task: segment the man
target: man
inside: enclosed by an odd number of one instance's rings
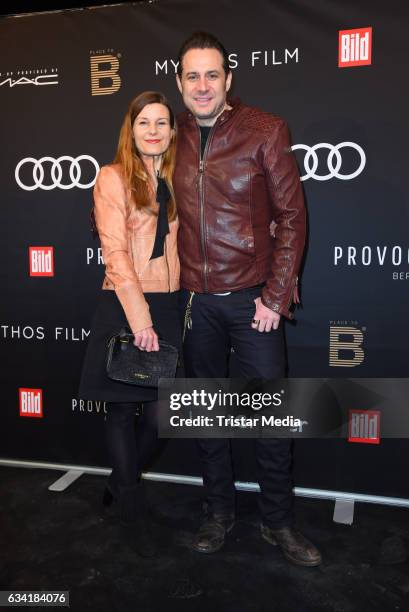
[[[191,377],[227,377],[229,350],[234,349],[243,378],[274,379],[285,375],[285,352],[281,316],[292,317],[289,308],[296,295],[297,276],[305,242],[305,210],[297,166],[290,147],[287,127],[283,119],[227,99],[232,80],[226,49],[213,35],[198,31],[183,44],[179,56],[177,83],[187,110],[178,119],[178,148],[174,182],[180,225],[178,241],[181,264],[181,280],[190,321],[185,338],[186,376]],[[320,552],[292,526],[291,440],[284,438],[260,438],[255,441],[260,488],[261,536],[273,545],[278,544],[288,560],[300,565],[313,566],[321,563]],[[235,518],[235,493],[229,439],[198,439],[206,498],[206,517],[194,539],[194,547],[198,552],[211,553],[221,548]]]

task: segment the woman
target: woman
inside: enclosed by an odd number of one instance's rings
[[[116,157],[113,164],[100,168],[94,190],[94,217],[101,244],[105,267],[105,274],[99,304],[93,322],[82,374],[79,393],[82,398],[97,399],[107,402],[106,434],[113,467],[104,496],[105,506],[117,499],[122,526],[133,531],[133,543],[139,553],[147,557],[155,554],[155,546],[149,532],[140,475],[147,462],[158,447],[157,422],[159,407],[156,389],[132,386],[110,380],[106,375],[105,366],[108,339],[127,324],[134,335],[134,345],[144,351],[159,351],[158,336],[177,347],[181,356],[181,337],[177,303],[177,291],[179,287],[179,265],[176,242],[178,222],[171,180],[175,156],[176,140],[174,115],[162,93],[147,91],[132,100],[121,129]],[[140,411],[135,434],[135,412]]]

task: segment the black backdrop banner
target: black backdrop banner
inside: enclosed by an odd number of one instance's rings
[[[163,90],[177,112],[183,107],[174,81],[178,48],[185,37],[198,28],[214,32],[229,49],[235,95],[247,103],[284,117],[289,122],[308,207],[309,235],[301,283],[302,308],[297,310],[295,324],[286,324],[290,377],[403,378],[408,376],[409,338],[408,299],[409,275],[409,225],[407,197],[407,113],[408,85],[406,77],[408,8],[398,1],[258,0],[165,0],[9,18],[0,20],[0,81],[2,153],[0,164],[1,194],[2,294],[0,320],[2,398],[1,457],[108,466],[103,434],[104,405],[100,401],[87,402],[77,397],[77,388],[92,315],[104,273],[98,243],[90,233],[89,218],[96,171],[114,157],[121,122],[131,97],[146,89]],[[381,439],[379,444],[351,443],[346,440],[298,440],[295,455],[295,485],[409,497],[408,485],[399,468],[408,459],[409,441]],[[155,466],[162,472],[200,474],[191,440],[173,440]],[[255,480],[255,466],[247,439],[234,441],[238,480]]]

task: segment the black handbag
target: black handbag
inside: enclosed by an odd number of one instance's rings
[[[159,351],[153,351],[149,352],[141,350],[133,344],[134,337],[129,328],[123,327],[119,333],[111,337],[108,343],[108,348],[106,366],[106,371],[109,378],[115,381],[138,386],[149,387],[158,387],[160,378],[174,378],[178,362],[178,350],[172,345],[159,339]]]

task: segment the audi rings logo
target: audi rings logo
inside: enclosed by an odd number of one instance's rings
[[[23,189],[28,191],[32,191],[38,188],[45,190],[51,190],[55,188],[66,190],[76,187],[83,189],[90,189],[95,183],[97,174],[99,170],[99,164],[92,156],[86,155],[81,155],[75,158],[65,155],[56,158],[45,156],[38,160],[31,157],[24,158],[17,165],[15,171],[15,178],[18,185]],[[28,176],[29,172],[23,168],[26,166],[32,166],[32,177]],[[45,169],[50,164],[50,174],[45,180]],[[25,183],[21,177],[21,173],[24,173]],[[89,161],[91,164],[91,173],[89,173]],[[87,175],[84,180],[83,172]],[[63,179],[63,175],[67,175]]]
[[[320,143],[313,146],[309,146],[302,144],[297,144],[291,147],[293,151],[302,150],[306,152],[304,158],[304,164],[305,174],[300,177],[301,181],[311,178],[320,181],[326,181],[332,178],[337,178],[341,180],[351,180],[358,176],[364,169],[366,162],[366,156],[364,151],[360,145],[352,142],[342,142],[336,145],[326,143]],[[352,172],[347,173],[340,171],[344,161],[340,151],[347,148],[355,150],[359,156],[359,162],[356,169]],[[329,172],[325,174],[317,174],[317,170],[319,165],[319,159],[316,151],[320,149],[328,150],[328,154],[326,162]]]

